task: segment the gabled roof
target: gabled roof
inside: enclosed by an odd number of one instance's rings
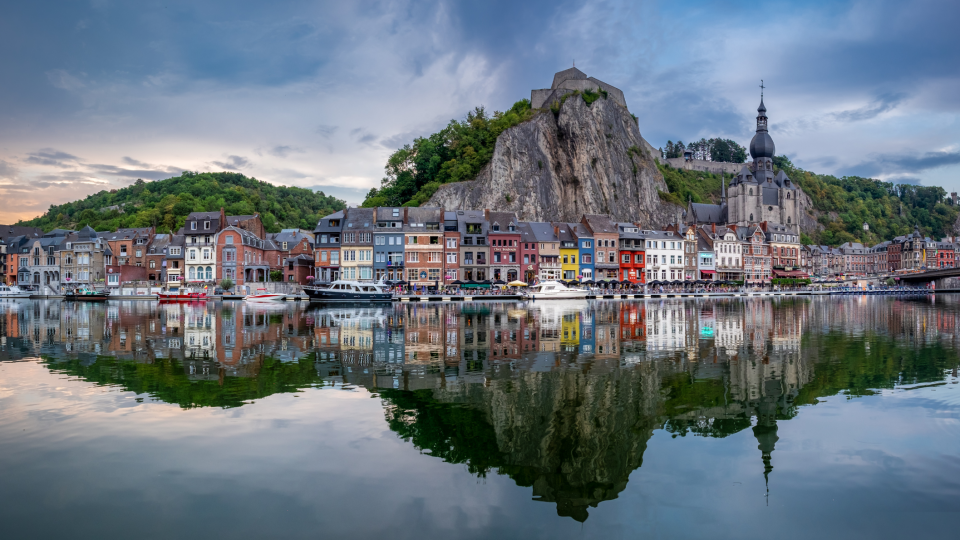
[[[609,215],[593,214],[585,214],[581,220],[586,222],[586,226],[595,234],[618,234],[618,226],[611,219]]]
[[[690,203],[690,217],[689,221],[699,224],[706,223],[715,223],[717,224],[726,223],[728,210],[726,204],[721,205],[700,203]]]
[[[350,208],[346,210],[342,228],[343,232],[362,231],[371,231],[375,225],[374,220],[374,208]]]
[[[559,238],[554,231],[553,224],[545,222],[520,222],[519,229],[523,235],[523,241],[544,242],[558,242]]]

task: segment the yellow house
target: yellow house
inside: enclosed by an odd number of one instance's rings
[[[561,325],[560,342],[562,350],[571,351],[576,350],[580,342],[580,325],[579,314],[574,312],[563,313]]]
[[[566,281],[579,279],[579,251],[576,239],[573,235],[568,225],[564,223],[553,223],[555,232],[560,242],[560,250],[561,278]]]

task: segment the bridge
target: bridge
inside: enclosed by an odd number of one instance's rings
[[[942,269],[931,270],[924,272],[899,275],[899,282],[902,283],[916,284],[934,282],[937,289],[942,288],[943,280],[950,278],[960,278],[960,268],[946,268]]]

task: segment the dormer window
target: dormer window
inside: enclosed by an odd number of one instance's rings
[[[191,230],[197,230],[197,223],[194,221],[190,222]]]
[[[205,221],[204,224],[204,230],[209,230],[210,228],[210,223],[209,221]]]
[[[497,232],[500,231],[500,227],[498,223],[494,223],[492,226],[492,230]]]

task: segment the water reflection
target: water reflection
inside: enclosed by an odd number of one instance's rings
[[[719,299],[631,302],[578,301],[529,304],[401,304],[371,307],[259,306],[246,304],[162,305],[137,301],[96,304],[36,301],[0,305],[0,361],[40,357],[50,370],[99,384],[116,386],[184,407],[239,407],[273,394],[323,386],[362,387],[380,396],[389,429],[419,449],[447,462],[463,464],[474,475],[501,474],[530,489],[535,500],[556,504],[557,514],[584,521],[591,507],[615,498],[626,488],[630,474],[641,466],[645,449],[656,429],[682,436],[724,437],[747,430],[757,439],[756,468],[771,482],[779,425],[825,395],[863,396],[884,388],[940,381],[957,370],[958,301],[939,299],[936,309],[928,301],[852,297],[819,299],[747,300]]]

